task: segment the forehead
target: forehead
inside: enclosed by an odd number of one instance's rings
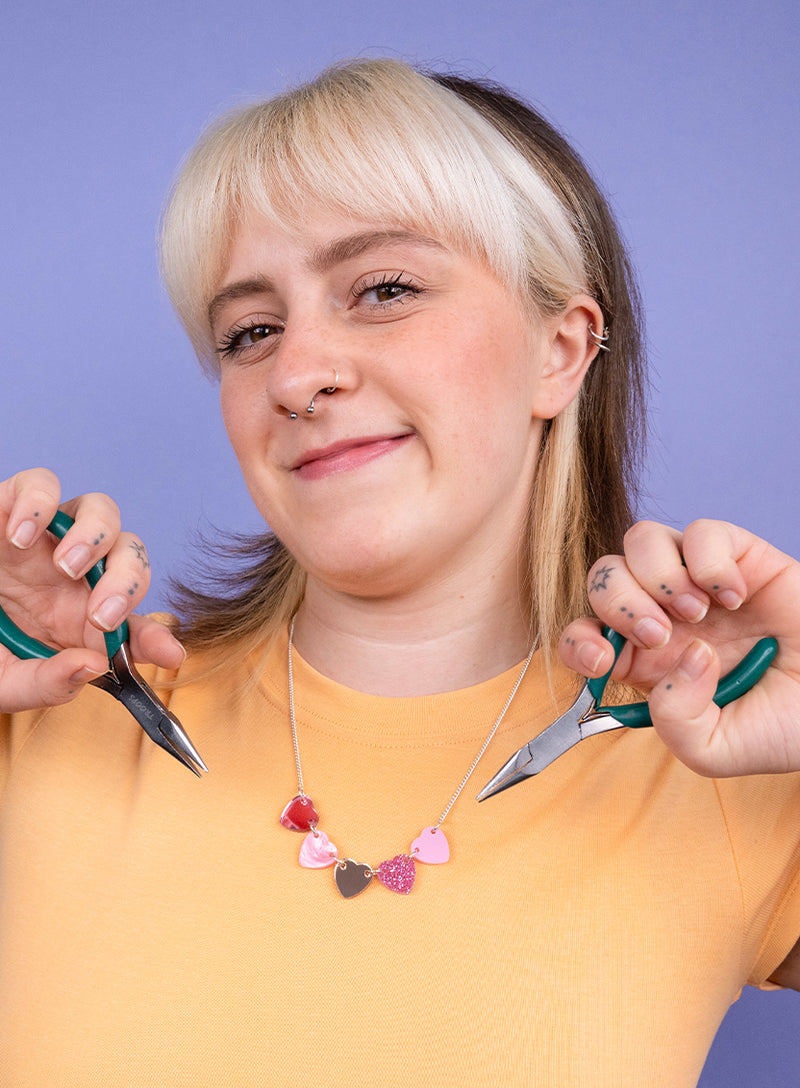
[[[286,227],[255,212],[242,219],[233,236],[224,273],[208,307],[211,321],[225,303],[252,291],[258,285],[262,290],[277,267],[320,275],[361,257],[392,255],[398,260],[404,255],[422,251],[441,254],[452,253],[452,248],[443,241],[413,228],[382,223],[362,222],[349,217],[321,214],[308,220],[302,227]]]

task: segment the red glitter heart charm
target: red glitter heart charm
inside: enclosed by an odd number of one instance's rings
[[[415,862],[409,855],[400,854],[391,859],[381,862],[377,870],[378,879],[385,887],[399,894],[408,894],[413,888],[416,873]]]
[[[312,800],[305,795],[296,795],[285,807],[280,817],[280,823],[283,827],[293,831],[304,832],[311,831],[318,821],[319,817]]]

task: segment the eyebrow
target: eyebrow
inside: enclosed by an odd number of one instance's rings
[[[224,288],[213,297],[208,306],[208,314],[209,322],[212,326],[220,310],[228,303],[241,298],[270,293],[274,288],[272,281],[265,277],[258,276],[234,282]]]
[[[309,261],[309,267],[316,272],[326,272],[336,265],[359,256],[373,248],[395,243],[402,243],[432,248],[443,251],[444,245],[432,238],[407,229],[384,229],[359,232],[342,238],[315,249]]]
[[[444,246],[435,239],[410,230],[399,229],[358,232],[314,249],[308,261],[308,268],[315,273],[323,273],[346,261],[357,257],[371,250],[387,244],[402,243],[444,251]],[[255,276],[230,283],[214,296],[208,305],[208,317],[212,325],[219,311],[229,302],[254,295],[270,293],[275,290],[273,282],[266,276]]]

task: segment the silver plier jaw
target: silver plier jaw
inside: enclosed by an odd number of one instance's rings
[[[152,740],[198,776],[208,769],[178,720],[164,705],[138,672],[133,662],[127,642],[123,642],[114,655],[110,658],[108,671],[90,682],[113,696],[120,701]]]
[[[539,773],[581,740],[599,733],[622,727],[622,723],[617,721],[604,710],[597,712],[597,703],[586,681],[573,704],[561,716],[515,753],[477,795],[477,801],[482,801]]]

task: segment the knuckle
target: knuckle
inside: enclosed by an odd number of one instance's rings
[[[626,549],[630,546],[639,544],[642,540],[646,540],[657,531],[662,528],[657,522],[645,519],[636,522],[626,531],[623,538]]]

